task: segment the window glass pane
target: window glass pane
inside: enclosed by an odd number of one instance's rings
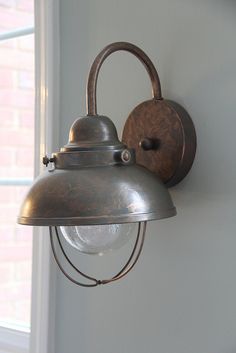
[[[15,38],[0,43],[0,161],[0,279],[0,325],[9,324],[14,324],[30,327],[30,302],[31,280],[32,227],[25,227],[16,225],[16,219],[23,196],[34,176],[34,35]]]
[[[31,253],[32,231],[31,227],[21,227],[16,225],[16,216],[18,212],[18,207],[26,188],[21,186],[1,186],[0,189],[0,279],[0,315],[1,325],[17,325],[29,327],[30,313],[31,275]]]
[[[11,31],[21,27],[29,27],[34,25],[34,0],[0,0],[0,33],[7,31]]]

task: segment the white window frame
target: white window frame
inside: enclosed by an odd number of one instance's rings
[[[41,159],[47,149],[48,153],[58,149],[59,129],[58,113],[59,101],[59,59],[60,55],[59,44],[59,0],[35,0],[35,28],[24,28],[17,30],[18,36],[35,33],[35,72],[36,82],[35,105],[35,170],[37,176],[42,170]],[[52,260],[48,229],[38,227],[34,229],[33,246],[32,283],[31,312],[31,328],[30,333],[17,328],[9,328],[0,326],[0,353],[54,353],[55,299],[56,266]],[[7,39],[12,38],[13,33],[9,32],[3,35],[2,39]]]
[[[35,0],[35,47],[36,69],[36,135],[35,137],[38,150],[35,155],[41,160],[46,151],[49,153],[58,149],[59,141],[59,123],[58,119],[59,115],[59,60],[60,56],[59,37],[59,0]],[[49,239],[48,228],[43,228],[36,227],[33,243],[32,297],[31,317],[30,353],[54,353],[55,301],[55,296],[56,266],[52,258],[51,248]],[[36,175],[42,171],[43,167],[37,163],[36,170]]]

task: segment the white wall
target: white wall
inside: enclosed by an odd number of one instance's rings
[[[235,137],[236,125],[235,109],[236,105],[236,2],[232,0],[132,0],[61,0],[61,144],[66,143],[69,126],[77,116],[85,114],[85,89],[87,73],[92,60],[104,46],[114,41],[127,40],[141,47],[151,57],[160,75],[164,97],[175,100],[185,106],[194,120],[198,137],[198,149],[194,166],[186,179],[171,191],[179,215],[172,219],[153,222],[149,225],[144,251],[138,264],[128,277],[113,285],[90,289],[77,288],[58,273],[56,304],[57,309],[56,332],[56,353],[236,353],[236,206],[236,141]],[[103,66],[99,79],[98,112],[112,117],[120,132],[128,114],[135,105],[150,96],[150,84],[145,70],[134,57],[126,53],[116,53],[111,56]],[[118,265],[120,259],[109,257],[106,266],[102,258],[102,268],[107,273]],[[96,270],[96,259],[92,259],[92,265],[88,265],[86,258],[82,255],[81,264],[90,271]]]

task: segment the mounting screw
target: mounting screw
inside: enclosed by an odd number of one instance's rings
[[[121,155],[121,159],[123,163],[129,163],[131,159],[131,154],[129,150],[126,149],[122,151]]]
[[[143,150],[147,151],[150,150],[154,150],[158,149],[158,148],[160,145],[160,141],[157,139],[147,138],[143,138],[139,143],[139,148],[140,146]]]

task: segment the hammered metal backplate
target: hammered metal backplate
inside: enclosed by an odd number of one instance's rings
[[[167,187],[173,186],[180,182],[188,173],[192,165],[195,156],[196,148],[196,132],[192,121],[186,110],[177,103],[163,99],[161,100],[152,99],[144,102],[137,106],[130,114],[125,124],[123,132],[122,141],[130,148],[134,148],[136,152],[136,160],[138,164],[143,166],[160,176],[160,177]],[[146,150],[142,147],[140,142],[145,139],[149,139],[156,142],[152,150]]]

